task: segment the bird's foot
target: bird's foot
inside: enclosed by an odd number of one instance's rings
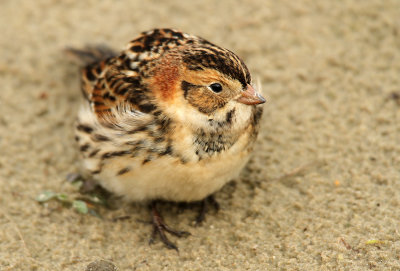
[[[179,251],[176,245],[169,240],[166,236],[165,232],[167,232],[178,237],[185,237],[189,235],[190,235],[190,233],[185,231],[181,231],[175,230],[169,227],[164,221],[156,206],[157,201],[153,201],[151,204],[153,230],[151,238],[149,242],[151,244],[153,243],[157,234],[159,235],[162,242],[170,249],[175,249],[178,253]]]

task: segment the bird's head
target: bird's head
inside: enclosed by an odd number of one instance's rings
[[[232,52],[228,50],[215,45],[201,38],[170,30],[157,30],[157,36],[151,38],[151,47],[153,57],[146,65],[150,66],[145,82],[156,98],[159,107],[168,115],[194,128],[206,128],[210,126],[221,126],[224,122],[231,123],[249,118],[254,106],[265,102],[264,98],[258,93],[252,85],[250,73],[242,60]]]

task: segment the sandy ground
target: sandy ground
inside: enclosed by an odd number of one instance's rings
[[[0,6],[0,205],[0,270],[84,270],[89,263],[101,259],[110,261],[123,270],[400,270],[400,98],[400,46],[400,2],[396,0],[378,1],[245,1],[168,1],[66,1],[44,0],[32,1],[2,0]],[[173,27],[202,36],[239,54],[246,62],[254,77],[259,78],[268,97],[256,152],[243,174],[215,195],[222,208],[218,214],[210,213],[203,227],[191,227],[196,210],[177,213],[176,208],[163,209],[165,218],[173,227],[189,230],[193,235],[184,239],[170,238],[180,247],[180,253],[167,249],[159,242],[151,246],[147,243],[151,228],[137,219],[148,220],[147,208],[137,205],[122,205],[116,210],[101,209],[103,220],[89,215],[82,215],[55,202],[43,205],[37,203],[34,198],[44,189],[76,195],[76,189],[65,181],[66,174],[77,170],[72,127],[80,99],[78,69],[68,62],[61,51],[66,45],[80,47],[89,43],[106,43],[115,48],[121,48],[140,32],[156,27]],[[113,222],[113,217],[130,214],[131,219]]]

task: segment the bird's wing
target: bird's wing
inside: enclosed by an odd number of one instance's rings
[[[198,39],[175,30],[169,29],[155,29],[151,31],[144,32],[138,37],[129,43],[126,50],[118,55],[103,46],[89,47],[85,50],[81,50],[69,49],[68,52],[73,55],[85,64],[82,70],[82,92],[84,96],[88,101],[99,120],[106,119],[111,120],[115,111],[120,111],[121,108],[134,110],[145,114],[150,113],[157,115],[157,105],[144,80],[149,77],[149,70],[161,55],[166,51],[189,42],[193,42]]]
[[[130,66],[131,61],[124,53],[118,56],[110,50],[107,50],[102,47],[88,47],[82,50],[72,49],[67,49],[67,53],[75,59],[73,60],[84,66],[81,70],[81,88],[83,96],[89,103],[93,111],[100,121],[112,121],[115,113],[129,110],[144,113],[152,112],[155,107],[146,93],[148,92],[142,81],[138,70],[132,69]]]

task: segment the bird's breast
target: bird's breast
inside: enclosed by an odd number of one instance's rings
[[[160,157],[145,164],[140,163],[137,159],[133,158],[129,159],[117,158],[104,165],[102,172],[99,176],[101,184],[107,189],[124,196],[129,200],[136,201],[160,199],[174,201],[186,201],[184,202],[198,201],[217,191],[227,182],[237,177],[247,162],[249,153],[245,151],[223,151],[223,152],[199,161],[185,161],[177,157],[169,156]],[[120,170],[128,167],[130,170],[126,172]]]

